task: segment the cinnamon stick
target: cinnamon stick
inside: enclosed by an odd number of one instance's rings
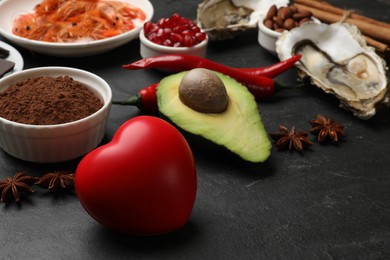
[[[364,21],[357,19],[353,19],[348,17],[343,21],[347,23],[353,24],[358,27],[362,34],[369,37],[381,42],[385,43],[390,44],[390,28],[384,27],[374,24],[368,23]],[[316,18],[326,23],[332,23],[339,22],[343,17],[342,15],[330,13],[322,10],[301,4],[295,3],[294,5],[300,10],[307,10],[311,12]]]
[[[375,40],[369,37],[365,36],[364,35],[367,44],[372,47],[375,48],[376,52],[381,56],[385,58],[390,57],[390,46],[386,44]]]
[[[348,11],[338,7],[334,6],[327,2],[320,0],[295,0],[294,2],[298,4],[301,4],[306,6],[315,8],[320,10],[339,15],[342,17],[348,13],[350,18],[355,19],[363,20],[369,23],[388,28],[390,28],[390,24],[380,21],[364,16],[352,11]]]

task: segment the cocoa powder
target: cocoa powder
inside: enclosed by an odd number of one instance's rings
[[[60,124],[75,121],[86,117],[94,113],[103,106],[102,102],[88,87],[69,76],[61,76],[59,77],[41,77],[31,78],[16,83],[0,94],[0,116],[11,121],[33,125],[47,125]]]

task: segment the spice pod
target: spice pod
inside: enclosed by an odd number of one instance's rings
[[[43,124],[35,122],[29,123],[18,122],[17,117],[11,117],[16,119],[6,119],[5,116],[0,116],[0,145],[3,150],[14,157],[30,162],[49,163],[59,162],[74,159],[83,155],[95,148],[103,139],[107,119],[111,108],[112,94],[110,87],[106,81],[96,75],[89,72],[78,69],[65,67],[41,67],[17,72],[0,80],[0,102],[5,91],[14,85],[24,83],[31,79],[42,77],[55,78],[66,76],[81,84],[101,102],[100,108],[95,112],[74,121],[70,120],[64,123],[52,123],[44,121],[47,117],[42,117]],[[67,99],[66,105],[72,106],[73,101],[70,96],[66,97],[66,93],[58,93],[58,99]],[[46,92],[48,94],[42,94],[42,99],[50,102],[53,97]],[[53,113],[61,114],[61,111],[56,111],[57,108],[53,108]],[[90,101],[85,100],[86,104]]]

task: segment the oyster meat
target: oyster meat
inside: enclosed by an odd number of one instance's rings
[[[205,0],[199,4],[197,12],[197,23],[208,35],[211,40],[222,40],[232,38],[238,33],[249,28],[256,28],[260,18],[265,15],[270,7],[274,4],[279,7],[288,5],[289,0]]]
[[[356,26],[350,24],[342,23],[327,24],[323,23],[307,23],[302,26],[289,31],[283,32],[276,43],[276,50],[280,60],[284,60],[298,53],[302,54],[301,60],[296,63],[299,77],[303,78],[309,76],[313,84],[317,86],[326,92],[335,95],[340,101],[340,106],[348,110],[352,111],[355,116],[364,119],[368,119],[375,115],[378,107],[389,104],[389,99],[388,80],[386,74],[387,67],[384,60],[376,54],[374,48],[367,46],[364,38]]]

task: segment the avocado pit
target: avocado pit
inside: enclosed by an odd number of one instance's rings
[[[221,113],[226,110],[228,103],[228,95],[224,84],[217,74],[210,70],[201,68],[196,68],[188,71],[181,81],[178,90],[180,99],[182,103],[194,110],[203,113]]]

